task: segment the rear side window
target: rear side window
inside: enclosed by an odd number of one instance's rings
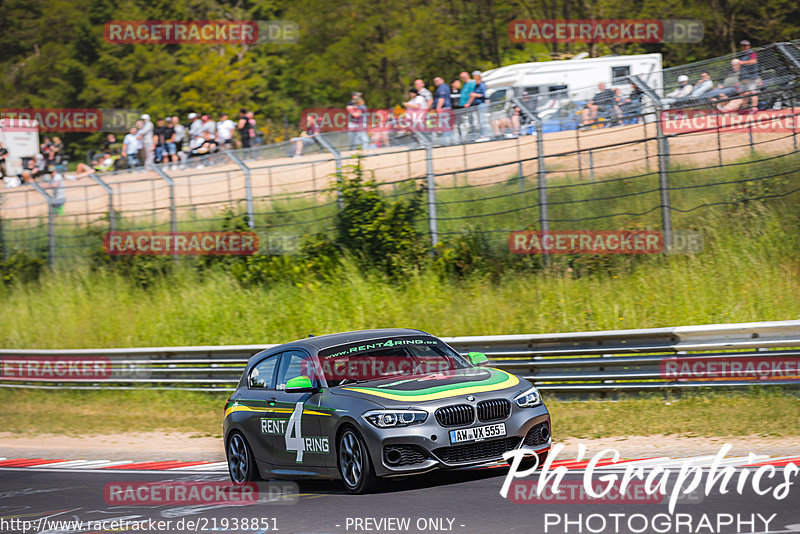
[[[274,375],[279,356],[280,355],[273,355],[257,363],[252,369],[248,378],[248,384],[250,388],[263,389],[274,389]]]
[[[306,352],[298,350],[293,350],[282,353],[281,363],[278,371],[277,384],[277,389],[285,389],[285,386],[288,381],[299,376],[308,376],[314,385],[318,386],[319,382],[312,357]]]

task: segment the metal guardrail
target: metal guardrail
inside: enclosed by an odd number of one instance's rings
[[[663,374],[663,365],[668,362],[701,356],[712,360],[737,360],[767,357],[795,362],[795,370],[800,366],[800,320],[749,323],[551,334],[477,336],[441,338],[462,353],[477,351],[487,354],[491,365],[530,379],[542,390],[572,394],[613,391],[711,387],[737,387],[759,385],[800,385],[800,376],[794,378],[762,380],[687,379],[670,380]],[[133,389],[142,387],[216,392],[233,390],[248,358],[258,352],[276,345],[239,345],[235,346],[211,346],[61,350],[20,350],[0,349],[0,387],[54,389]]]

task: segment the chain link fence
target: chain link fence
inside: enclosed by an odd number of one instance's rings
[[[53,266],[71,267],[102,246],[102,235],[109,230],[204,231],[222,229],[228,208],[246,217],[247,225],[259,234],[263,254],[293,253],[306,235],[331,230],[339,206],[335,182],[357,162],[387,197],[400,198],[426,188],[425,216],[416,222],[434,244],[470,230],[503,247],[511,231],[526,229],[658,229],[667,237],[688,224],[687,215],[709,207],[792,194],[800,164],[797,158],[800,108],[800,42],[774,44],[757,50],[759,77],[754,81],[732,76],[738,54],[669,69],[648,78],[628,76],[613,88],[614,97],[594,114],[586,101],[587,88],[542,95],[506,94],[479,107],[456,111],[453,132],[388,132],[388,145],[351,151],[353,139],[347,131],[315,135],[313,143],[303,143],[303,156],[295,157],[297,141],[222,152],[189,159],[183,168],[162,165],[0,190],[0,249],[5,258],[16,250],[47,256]],[[686,75],[695,89],[704,78],[707,73],[713,88],[687,98],[668,97],[683,84],[678,79]],[[720,84],[737,92],[709,93]]]

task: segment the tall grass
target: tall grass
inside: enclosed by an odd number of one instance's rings
[[[444,276],[434,268],[409,273],[401,281],[385,278],[347,259],[332,283],[308,277],[255,286],[242,285],[224,271],[206,270],[199,274],[188,263],[144,289],[112,272],[92,272],[80,266],[46,275],[36,283],[0,286],[0,346],[11,348],[65,348],[256,343],[277,343],[307,336],[354,329],[399,326],[421,328],[442,336],[571,331],[800,318],[800,193],[781,198],[707,207],[681,215],[679,228],[701,230],[705,240],[702,254],[669,256],[557,258],[551,271],[510,267],[480,270],[463,278]],[[731,182],[752,176],[777,176],[772,180],[725,184],[709,189],[685,189],[675,205],[687,211],[700,204],[770,195],[796,187],[788,180],[796,174],[797,155],[702,172],[673,170],[673,184],[687,187],[705,182]],[[551,198],[604,197],[602,213],[649,207],[640,197],[610,198],[631,188],[624,180],[555,190]],[[478,190],[500,195],[520,186],[514,179],[492,187],[442,190],[440,200],[472,199]],[[488,262],[505,260],[510,254],[494,242]],[[466,215],[475,203],[454,203],[446,209]],[[511,225],[510,220],[474,224],[480,230]],[[510,206],[508,197],[487,201],[493,210]],[[658,219],[657,211],[645,218],[631,220],[643,226]],[[571,208],[587,215],[595,214],[595,208]],[[550,211],[555,214],[571,204],[563,204]],[[528,202],[524,195],[513,202]],[[620,221],[619,228],[633,225]]]
[[[724,211],[708,215],[705,250],[698,255],[653,257],[601,273],[578,277],[565,262],[550,272],[507,272],[498,278],[477,274],[458,281],[439,276],[432,269],[411,274],[400,283],[363,270],[347,259],[334,284],[309,279],[303,283],[280,282],[267,286],[244,287],[222,272],[207,271],[201,274],[183,268],[145,290],[111,273],[81,271],[52,273],[36,283],[0,288],[0,345],[10,348],[63,348],[259,343],[277,343],[307,336],[354,329],[382,327],[415,327],[443,336],[571,331],[800,318],[800,247],[796,223],[787,225],[784,214],[769,209],[743,226]]]

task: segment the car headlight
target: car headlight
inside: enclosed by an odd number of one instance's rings
[[[517,395],[514,400],[518,406],[524,408],[533,407],[541,404],[541,397],[536,387],[532,387],[521,394]]]
[[[373,410],[363,413],[362,417],[373,425],[379,428],[387,428],[402,427],[422,423],[427,419],[428,413],[424,411],[414,410]]]

